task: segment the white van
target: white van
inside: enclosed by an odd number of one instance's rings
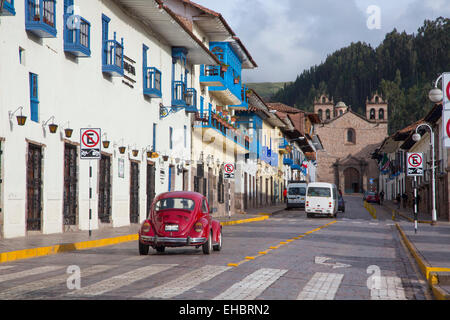
[[[307,188],[305,209],[308,218],[315,216],[322,215],[326,215],[336,217],[338,209],[338,190],[334,184],[326,183],[310,183]]]
[[[293,181],[288,183],[287,190],[287,209],[294,208],[305,208],[306,192],[307,187],[307,183],[303,181],[293,182]]]

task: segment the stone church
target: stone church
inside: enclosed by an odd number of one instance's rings
[[[314,112],[318,114],[321,119],[322,123],[317,126],[316,131],[321,139],[324,149],[317,151],[317,181],[335,183],[344,194],[361,193],[371,187],[378,185],[379,172],[377,162],[371,158],[372,154],[388,135],[388,103],[376,92],[371,100],[367,99],[366,104],[366,117],[353,111],[343,102],[339,102],[335,105],[333,100],[323,95],[314,101]]]

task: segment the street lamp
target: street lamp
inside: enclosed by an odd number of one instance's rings
[[[423,123],[423,124],[418,125],[416,129],[416,133],[412,136],[412,139],[416,142],[420,141],[422,137],[418,132],[420,127],[424,126],[430,129],[431,140],[432,156],[432,224],[435,224],[437,220],[436,207],[436,203],[435,172],[435,150],[434,133],[431,126],[427,123]]]
[[[430,90],[429,94],[429,98],[431,102],[437,103],[441,102],[443,99],[443,94],[442,90],[438,88],[438,84],[441,79],[442,79],[443,75],[440,75],[435,82],[434,88]]]

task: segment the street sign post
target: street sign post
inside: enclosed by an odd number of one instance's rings
[[[92,198],[92,169],[91,160],[97,160],[101,159],[101,129],[97,128],[96,129],[90,128],[82,128],[80,131],[80,160],[89,160],[89,238],[92,234],[91,226],[92,214],[91,202]]]
[[[407,153],[407,176],[414,176],[414,221],[415,233],[417,233],[418,223],[418,217],[417,186],[417,176],[423,176],[424,171],[423,170],[423,153]]]
[[[407,156],[407,176],[423,176],[424,172],[423,167],[423,153],[408,153]]]
[[[229,163],[224,165],[224,179],[234,179],[235,177],[235,168],[234,164],[229,164]]]

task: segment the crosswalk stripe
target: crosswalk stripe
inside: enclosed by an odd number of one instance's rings
[[[153,265],[135,269],[126,273],[115,276],[90,285],[75,291],[68,293],[68,295],[81,296],[95,296],[104,294],[104,293],[112,291],[131,284],[135,282],[171,268],[177,266],[177,264],[162,264],[160,265]]]
[[[66,283],[70,275],[66,273],[61,275],[31,282],[1,291],[0,294],[0,299],[4,300],[13,299],[25,294],[35,291]],[[116,266],[101,265],[97,265],[81,270],[80,276],[85,277],[106,271]]]
[[[62,267],[64,266],[45,266],[43,267],[39,267],[28,270],[12,273],[8,274],[0,275],[0,282],[8,281],[16,279],[34,275],[53,271],[64,268]]]
[[[371,300],[406,300],[405,292],[400,278],[398,277],[383,277],[379,276],[379,284],[375,284],[374,287],[370,289]]]
[[[299,294],[296,300],[333,300],[341,282],[343,278],[344,274],[328,273],[315,273],[311,279]]]
[[[273,283],[279,279],[288,270],[276,269],[271,269],[263,268],[265,269],[260,269],[253,273],[248,276],[241,281],[235,284],[221,294],[215,297],[213,300],[254,300],[265,290]]]
[[[231,267],[219,266],[206,265],[206,266],[188,273],[171,281],[166,284],[151,289],[135,297],[136,298],[143,298],[147,299],[154,298],[170,299],[187,291],[204,282],[208,281],[218,275],[232,268]]]
[[[0,266],[0,270],[4,270],[9,269],[14,267],[12,266]]]

